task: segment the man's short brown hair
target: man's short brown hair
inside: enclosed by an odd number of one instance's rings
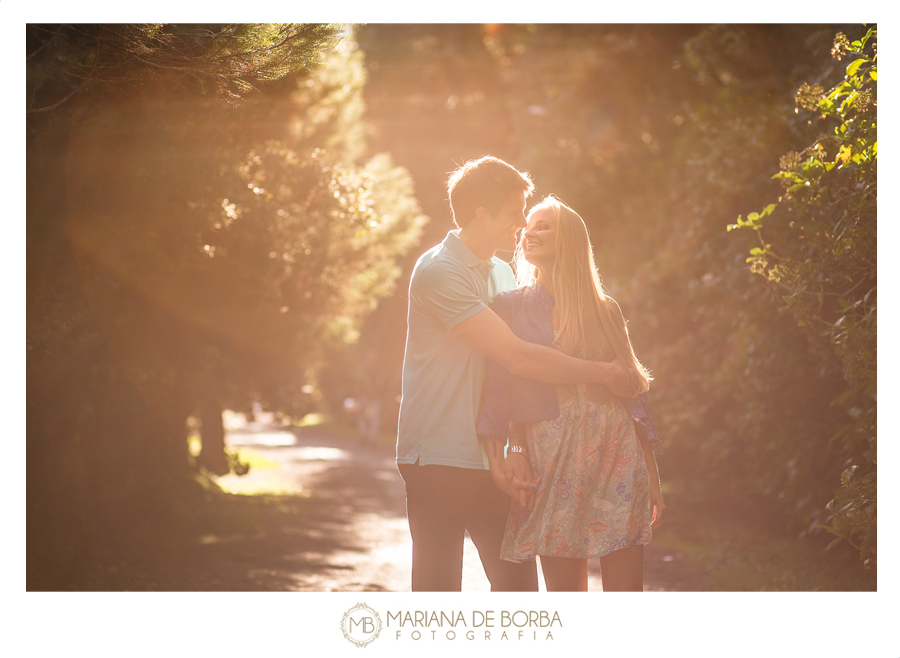
[[[479,159],[469,161],[452,172],[447,182],[450,206],[454,223],[461,228],[471,222],[478,207],[483,207],[492,215],[498,212],[512,192],[523,192],[529,197],[534,189],[534,185],[528,173],[521,172],[502,160],[492,156],[486,156]]]

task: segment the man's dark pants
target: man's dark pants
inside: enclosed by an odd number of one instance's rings
[[[489,471],[436,465],[415,465],[399,464],[399,470],[406,484],[407,498],[407,512],[413,545],[412,591],[461,591],[464,537],[467,530],[476,547],[493,591],[538,591],[536,564],[534,560],[517,563],[501,560],[499,556],[511,499],[494,484]]]

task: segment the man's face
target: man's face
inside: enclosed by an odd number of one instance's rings
[[[526,193],[517,191],[509,194],[502,207],[493,215],[487,212],[485,226],[486,232],[494,251],[515,251],[518,231],[526,225],[525,216]]]

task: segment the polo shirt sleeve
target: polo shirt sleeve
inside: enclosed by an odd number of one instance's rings
[[[472,280],[459,268],[445,262],[439,261],[430,264],[422,270],[410,290],[411,301],[438,320],[444,327],[450,329],[470,317],[487,308]]]

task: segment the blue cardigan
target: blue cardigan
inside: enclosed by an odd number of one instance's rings
[[[501,441],[507,440],[509,421],[532,422],[555,419],[560,416],[555,385],[531,380],[513,375],[498,363],[488,359],[476,428],[479,435],[490,436]],[[511,328],[518,337],[529,342],[550,346],[553,342],[552,310],[553,296],[536,281],[529,286],[498,294],[491,307]],[[630,412],[635,422],[635,429],[639,439],[650,442],[661,453],[661,443],[653,422],[648,395],[644,393],[634,399],[618,398]]]

